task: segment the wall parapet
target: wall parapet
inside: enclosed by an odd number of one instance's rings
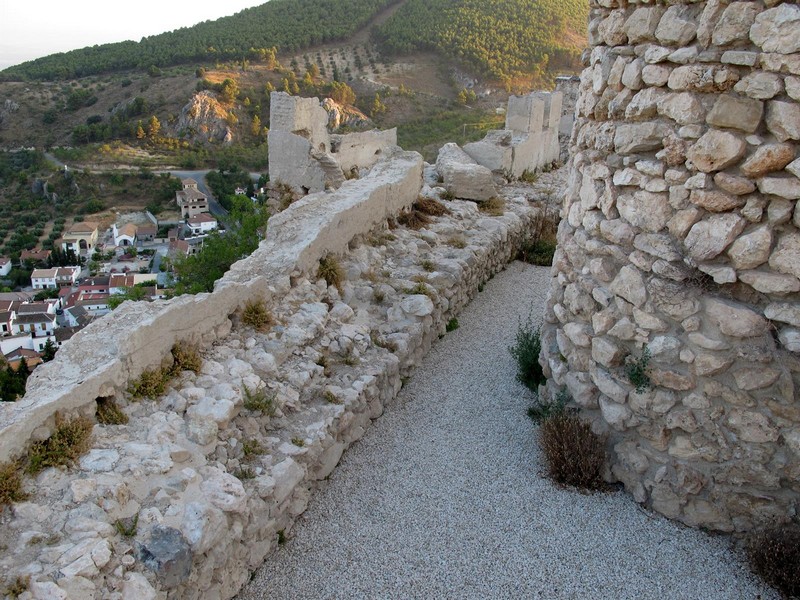
[[[745,531],[766,520],[795,515],[800,497],[800,414],[797,403],[800,380],[800,129],[800,5],[794,2],[623,2],[591,1],[589,65],[582,74],[571,146],[569,188],[565,200],[541,359],[549,378],[548,393],[566,388],[598,429],[609,432],[614,452],[613,473],[640,502],[690,525],[725,531]],[[633,361],[642,365],[647,351],[650,386],[635,388],[627,371]]]

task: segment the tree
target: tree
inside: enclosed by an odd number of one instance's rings
[[[376,93],[371,109],[371,116],[374,118],[380,115],[385,113],[387,111],[387,107],[382,101],[380,95]]]
[[[161,129],[161,125],[157,117],[153,115],[148,122],[147,134],[150,139],[155,139],[158,135]]]
[[[254,115],[252,120],[251,127],[251,132],[253,136],[257,136],[261,135],[262,125],[260,117],[258,115]]]
[[[330,97],[337,103],[345,105],[352,105],[356,100],[355,92],[345,83],[335,81],[331,83],[330,90]]]
[[[230,78],[226,78],[222,83],[220,87],[220,93],[223,100],[227,102],[233,102],[238,96],[240,92],[238,85],[236,81]]]
[[[51,339],[48,339],[43,348],[41,355],[44,362],[48,362],[53,360],[58,349]]]
[[[291,95],[291,87],[288,78],[284,78],[283,81],[283,85],[282,90],[286,93]]]

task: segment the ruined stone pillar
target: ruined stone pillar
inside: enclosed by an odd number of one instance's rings
[[[547,394],[566,389],[596,430],[609,432],[613,474],[638,501],[687,524],[725,531],[743,531],[768,518],[793,514],[800,497],[800,161],[800,4],[780,1],[690,2],[592,0],[589,34],[592,48],[582,79],[571,145],[570,173],[553,270],[553,285],[544,327],[542,361],[548,376]],[[644,368],[645,379],[630,373],[635,364]]]

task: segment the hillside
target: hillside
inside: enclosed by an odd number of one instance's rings
[[[233,59],[257,60],[264,57],[269,48],[276,47],[283,52],[290,52],[332,41],[346,39],[363,27],[380,11],[399,0],[272,0],[260,6],[244,10],[234,15],[154,36],[144,38],[139,42],[130,41],[100,45],[52,55],[17,65],[0,72],[0,78],[7,80],[47,80],[75,78],[124,70],[156,68],[192,62],[203,62]]]
[[[567,68],[577,57],[585,45],[584,31],[588,14],[588,0],[408,0],[386,23],[376,28],[375,39],[383,51],[392,54],[404,54],[423,49],[435,50],[450,58],[458,61],[487,77],[507,82],[520,77],[540,77],[551,67]]]

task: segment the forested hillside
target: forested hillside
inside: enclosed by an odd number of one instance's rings
[[[279,51],[292,52],[318,44],[345,39],[364,26],[380,11],[399,0],[272,0],[266,4],[245,10],[231,16],[143,39],[139,42],[126,42],[101,45],[49,56],[15,66],[0,72],[0,80],[30,79],[46,80],[75,78],[127,69],[159,67],[195,61],[206,61],[236,59],[259,59],[268,48],[277,47]]]
[[[383,51],[393,54],[403,54],[422,49],[436,50],[473,68],[487,76],[506,81],[519,77],[543,74],[549,65],[563,66],[580,53],[583,47],[589,0],[409,0],[385,23],[376,29],[375,36]]]

